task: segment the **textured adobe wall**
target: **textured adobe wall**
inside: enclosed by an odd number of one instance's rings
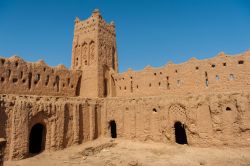
[[[237,56],[229,56],[222,53],[217,56],[213,58],[204,60],[190,59],[189,61],[182,64],[168,64],[161,68],[157,68],[147,67],[141,71],[134,71],[130,70],[124,73],[113,74],[115,80],[116,88],[116,92],[117,96],[153,96],[169,94],[184,94],[193,93],[197,94],[201,93],[224,92],[242,92],[250,90],[250,51],[249,51]]]
[[[97,121],[96,118],[99,117],[99,107],[97,102],[92,100],[74,98],[54,97],[24,96],[10,95],[0,95],[1,107],[0,106],[1,111],[0,122],[1,130],[0,137],[6,138],[7,142],[5,152],[5,159],[21,159],[29,156],[29,138],[32,127],[36,124],[42,124],[46,130],[44,147],[46,151],[51,151],[65,148],[74,144],[78,144],[84,142],[97,138],[100,134]]]
[[[4,155],[5,159],[21,159],[29,156],[29,137],[33,126],[39,123],[46,129],[44,135],[44,149],[50,151],[61,149],[76,144],[95,139],[101,136],[111,137],[111,127],[109,122],[113,120],[116,122],[117,136],[124,138],[146,141],[146,140],[169,143],[175,143],[175,133],[174,124],[179,121],[186,130],[188,144],[199,146],[224,145],[237,146],[250,146],[250,140],[250,71],[250,51],[237,56],[228,56],[222,53],[212,59],[202,60],[192,59],[185,63],[177,65],[169,64],[161,68],[147,67],[143,70],[137,72],[130,70],[124,73],[118,73],[118,62],[115,37],[115,28],[114,23],[107,24],[102,18],[100,14],[96,9],[86,21],[75,20],[75,28],[72,52],[72,70],[68,70],[61,65],[53,68],[48,66],[42,61],[35,63],[28,63],[17,57],[5,58],[0,58],[0,137],[7,140]]]
[[[80,84],[81,72],[77,71],[68,70],[62,65],[53,68],[48,66],[42,61],[34,63],[25,62],[20,57],[15,56],[8,58],[0,58],[0,93],[5,94],[39,95],[50,96],[74,96],[78,95],[79,88]]]
[[[113,22],[109,24],[103,19],[98,10],[95,10],[89,18],[85,20],[81,21],[76,17],[75,23],[74,36],[72,50],[72,69],[77,69],[82,70],[84,78],[82,78],[82,84],[81,89],[80,96],[85,97],[97,97],[114,96],[115,94],[114,92],[115,88],[106,88],[112,84],[111,73],[118,72],[118,60],[117,56],[116,45],[115,26]]]
[[[215,94],[199,95],[171,95],[151,97],[125,98],[109,98],[105,100],[105,105],[103,108],[103,118],[107,120],[103,127],[104,135],[111,137],[110,136],[110,126],[108,125],[111,120],[115,120],[117,129],[118,138],[134,139],[144,141],[152,141],[170,143],[175,143],[175,133],[174,124],[178,121],[182,123],[185,127],[188,143],[189,145],[202,146],[224,145],[235,146],[250,146],[250,140],[250,93],[213,93]]]
[[[45,146],[45,150],[50,151],[61,149],[76,144],[95,139],[101,136],[111,137],[109,122],[115,120],[117,127],[117,137],[145,141],[152,141],[170,143],[175,143],[174,123],[178,121],[182,123],[185,127],[188,143],[189,145],[202,146],[222,145],[237,146],[250,146],[250,109],[250,93],[213,93],[215,94],[185,95],[173,95],[130,98],[131,97],[96,99],[86,99],[74,97],[70,98],[66,97],[54,97],[3,95],[0,96],[1,106],[1,124],[2,128],[1,137],[6,138],[7,142],[5,153],[5,159],[21,159],[29,156],[29,135],[32,128],[35,124],[39,123],[44,125],[46,129]]]
[[[112,22],[109,24],[105,22],[105,21],[100,14],[99,11],[94,11],[90,17],[85,20],[81,21],[76,17],[75,24],[72,53],[72,69],[86,69],[84,68],[93,64],[96,65],[101,64],[105,64],[110,67],[114,68],[116,71],[118,68],[116,53],[115,24]],[[114,57],[112,60],[112,55]]]

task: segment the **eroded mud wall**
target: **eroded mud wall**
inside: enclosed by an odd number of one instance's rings
[[[158,68],[154,68],[149,66],[142,70],[138,71],[128,70],[127,72],[114,74],[113,75],[115,81],[116,89],[116,94],[121,97],[130,96],[138,97],[167,95],[170,94],[176,95],[177,94],[198,94],[202,93],[231,92],[242,92],[249,91],[250,87],[250,51],[241,54],[236,56],[229,56],[223,53],[222,53],[211,59],[199,60],[193,58],[186,62],[181,64],[174,64],[170,63],[163,67]]]
[[[55,96],[75,96],[79,95],[81,79],[81,72],[67,69],[62,65],[55,67],[50,67],[42,61],[37,62],[33,63],[26,62],[17,56],[15,56],[8,58],[0,58],[0,94],[11,94],[32,95]]]
[[[5,138],[7,141],[5,152],[5,159],[21,159],[29,156],[30,155],[29,151],[30,135],[32,129],[36,124],[40,124],[43,126],[44,130],[43,134],[44,140],[43,150],[52,151],[62,149],[72,145],[88,141],[99,137],[98,130],[100,124],[97,120],[98,114],[98,107],[96,101],[74,98],[45,97],[31,96],[0,95],[1,106],[0,109],[1,118],[0,125],[1,129],[0,131],[1,137]]]
[[[149,140],[158,142],[175,143],[175,132],[174,123],[179,122],[184,126],[187,136],[188,144],[199,146],[225,145],[236,146],[241,146],[250,145],[250,97],[249,93],[217,94],[202,95],[172,96],[151,97],[137,98],[110,98],[105,100],[105,107],[103,107],[103,118],[106,119],[103,125],[103,134],[109,137],[111,136],[109,122],[115,119],[117,131],[117,137],[145,141]]]

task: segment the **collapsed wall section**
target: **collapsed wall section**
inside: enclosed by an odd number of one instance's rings
[[[81,71],[71,70],[66,69],[63,65],[59,65],[56,67],[50,67],[42,61],[37,62],[33,63],[26,62],[17,56],[15,56],[8,58],[0,58],[0,94],[10,94],[33,95],[56,96],[76,96],[79,94],[81,81]]]
[[[229,56],[222,53],[215,57],[211,59],[202,60],[192,59],[182,64],[167,64],[166,66],[159,68],[153,68],[149,66],[141,71],[134,71],[130,70],[123,73],[113,74],[115,82],[117,96],[154,96],[170,94],[184,94],[193,93],[197,94],[202,93],[225,92],[242,92],[250,90],[250,50],[240,55],[234,56]]]

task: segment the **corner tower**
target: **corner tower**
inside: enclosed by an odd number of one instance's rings
[[[82,75],[80,91],[80,96],[85,97],[100,97],[115,96],[115,92],[114,81],[112,77],[112,73],[118,72],[117,51],[116,44],[116,40],[115,27],[114,22],[107,23],[103,20],[101,14],[97,8],[87,20],[80,21],[78,17],[75,20],[75,24],[73,44],[72,51],[72,63],[71,68],[75,70],[82,70]]]

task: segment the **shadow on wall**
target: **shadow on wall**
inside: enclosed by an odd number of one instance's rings
[[[6,142],[6,140],[5,139],[0,137],[0,166],[3,166],[4,158],[4,153]]]
[[[6,125],[8,117],[6,113],[4,108],[0,107],[0,138],[6,138]]]
[[[74,95],[79,96],[80,96],[80,92],[81,84],[82,76],[80,76],[77,83],[76,90],[76,94]]]
[[[4,153],[6,142],[6,125],[8,116],[7,115],[4,108],[1,105],[0,110],[0,166],[4,165],[3,164]]]
[[[65,106],[64,115],[65,119],[64,117],[64,128],[63,143],[63,147],[65,148],[69,145],[70,141],[68,134],[70,122],[70,117],[69,106],[67,103]]]

